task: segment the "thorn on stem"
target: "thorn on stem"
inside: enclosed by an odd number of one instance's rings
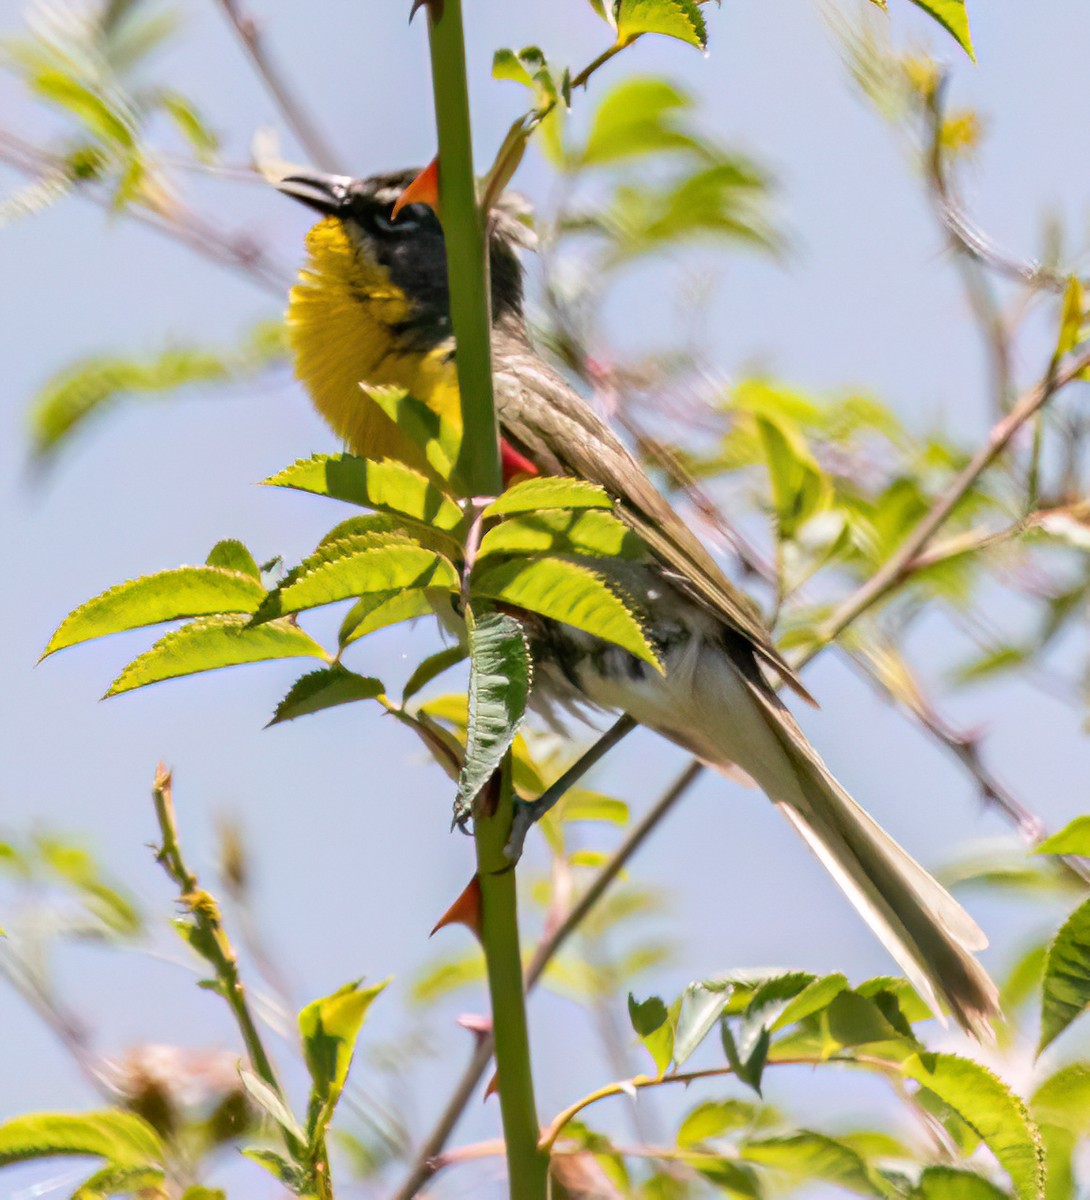
[[[475,874],[467,886],[444,913],[431,931],[431,937],[441,929],[454,924],[460,924],[466,927],[480,940],[481,932],[481,891],[479,877]]]
[[[391,212],[391,220],[396,220],[402,209],[410,204],[421,203],[427,205],[439,216],[439,164],[438,157],[434,157],[406,187],[396,201]]]

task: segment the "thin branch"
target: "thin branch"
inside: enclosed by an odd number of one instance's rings
[[[284,77],[271,60],[261,35],[258,22],[244,10],[238,0],[218,0],[219,5],[234,28],[255,70],[280,112],[283,118],[314,165],[328,172],[337,172],[338,158],[315,123],[311,120],[304,107]]]
[[[801,656],[794,665],[800,668],[811,660],[822,645],[832,641],[859,616],[880,602],[912,573],[912,565],[983,473],[1003,451],[1017,432],[1045,406],[1055,393],[1074,380],[1090,366],[1090,349],[1070,357],[1065,367],[1049,374],[1047,378],[1024,393],[1008,413],[993,426],[986,440],[967,465],[936,500],[927,514],[876,573],[843,602],[819,631],[819,644]]]
[[[290,1106],[262,1040],[239,974],[237,956],[224,930],[218,902],[208,893],[200,888],[198,878],[185,863],[180,846],[172,794],[172,776],[164,765],[159,764],[153,786],[153,800],[162,840],[156,859],[179,890],[179,900],[191,919],[194,936],[189,943],[212,966],[217,982],[217,990],[227,1002],[233,1014],[254,1071],[290,1111]],[[285,1137],[291,1144],[295,1140],[285,1130]]]
[[[280,300],[293,280],[293,272],[273,259],[247,235],[231,235],[213,226],[196,213],[178,206],[175,212],[167,212],[131,202],[120,211],[123,215],[179,242],[202,257],[242,274]],[[0,130],[0,161],[34,179],[55,173],[65,179],[68,190],[94,203],[111,214],[117,211],[108,189],[89,181],[71,181],[63,160],[34,146],[6,130]]]
[[[932,91],[928,104],[930,122],[927,170],[933,196],[939,216],[953,241],[970,259],[978,261],[1000,275],[1035,288],[1045,288],[1062,293],[1068,286],[1068,275],[1032,261],[1021,260],[997,247],[987,234],[977,227],[966,213],[955,195],[946,172],[942,151],[945,78]]]

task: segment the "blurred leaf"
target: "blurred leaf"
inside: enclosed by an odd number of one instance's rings
[[[857,1194],[880,1197],[888,1194],[857,1152],[827,1136],[809,1131],[802,1131],[790,1135],[758,1139],[744,1142],[739,1147],[740,1156],[765,1167],[785,1172],[801,1182],[819,1180],[831,1183]]]
[[[1076,1062],[1065,1066],[1041,1083],[1029,1101],[1031,1113],[1039,1125],[1045,1145],[1047,1158],[1046,1197],[1050,1200],[1072,1200],[1077,1195],[1072,1161],[1077,1145],[1090,1135],[1090,1063]]]
[[[246,1066],[240,1064],[239,1073],[240,1081],[251,1101],[290,1137],[305,1146],[307,1140],[306,1133],[276,1091]]]
[[[485,508],[481,514],[484,519],[554,509],[613,509],[613,501],[605,489],[596,484],[568,477],[540,476],[519,482],[508,488]]]
[[[965,0],[912,0],[915,4],[929,14],[953,36],[969,56],[975,62],[975,55],[972,45]]]
[[[468,808],[491,777],[499,768],[523,720],[530,689],[532,666],[529,647],[521,622],[505,613],[475,610],[470,604],[465,612],[470,660],[469,715],[464,763],[459,782],[459,804]]]
[[[244,614],[202,617],[163,637],[150,650],[134,659],[111,685],[106,695],[113,696],[161,681],[230,666],[295,657],[313,657],[329,661],[328,656],[322,647],[287,618],[252,627]]]
[[[207,162],[212,160],[219,147],[219,139],[206,123],[191,101],[177,92],[168,91],[158,93],[156,97],[157,104],[166,112],[199,159]]]
[[[198,1185],[187,1188],[181,1195],[181,1200],[227,1200],[226,1193],[221,1189],[215,1189]]]
[[[757,1110],[753,1104],[744,1101],[732,1099],[720,1101],[707,1101],[697,1105],[684,1118],[678,1130],[676,1142],[679,1147],[688,1147],[719,1138],[724,1134],[753,1126]]]
[[[322,545],[289,574],[276,589],[268,594],[254,617],[256,625],[286,613],[294,613],[367,594],[386,593],[403,589],[430,589],[457,591],[460,584],[459,575],[448,558],[418,544],[409,537],[390,534],[362,534]],[[359,637],[358,626],[352,632]]]
[[[1080,341],[1085,309],[1085,304],[1081,282],[1077,276],[1072,275],[1068,281],[1062,303],[1060,328],[1054,357],[1059,360],[1071,352]]]
[[[371,1004],[390,981],[386,980],[362,990],[358,982],[347,984],[331,995],[308,1004],[299,1014],[299,1025],[307,1067],[312,1081],[311,1101],[308,1115],[308,1128],[311,1144],[328,1123],[346,1082],[358,1035]]]
[[[1047,947],[1039,943],[1035,943],[1012,965],[1000,987],[1000,999],[1001,1007],[1008,1016],[1013,1015],[1034,996],[1043,978]]]
[[[922,1172],[918,1184],[911,1194],[911,1200],[1008,1200],[1008,1194],[983,1176],[968,1170],[961,1170],[946,1166],[929,1166]]]
[[[586,789],[574,788],[565,793],[558,807],[561,819],[565,822],[586,821],[604,822],[622,827],[629,822],[629,807],[624,801]]]
[[[117,1166],[156,1167],[164,1163],[165,1153],[161,1140],[152,1127],[136,1115],[116,1110],[80,1114],[36,1113],[16,1117],[0,1125],[0,1166],[31,1159],[60,1155],[101,1156]]]
[[[462,644],[454,644],[427,657],[415,668],[405,685],[402,696],[403,704],[426,687],[436,678],[452,667],[465,659],[469,653],[468,647]]]
[[[607,91],[595,110],[587,140],[576,156],[577,165],[587,167],[614,163],[621,160],[674,151],[704,154],[704,147],[700,141],[678,127],[673,118],[693,107],[693,99],[665,79],[637,76],[624,79]]]
[[[1032,852],[1036,854],[1090,856],[1090,815],[1082,815],[1075,818],[1062,829],[1044,840]]]
[[[376,698],[384,694],[384,686],[380,680],[359,675],[335,664],[303,675],[297,680],[277,707],[269,725],[275,725],[307,715],[352,702]]]
[[[444,958],[430,965],[414,980],[410,994],[412,1001],[417,1004],[428,1005],[435,1003],[452,993],[468,985],[481,983],[486,979],[484,959],[479,947],[475,946],[467,952],[451,957]]]
[[[856,1046],[871,1043],[899,1042],[904,1036],[904,1031],[891,1023],[875,1001],[850,990],[843,990],[832,999],[827,1011],[829,1035],[843,1046]]]
[[[121,1195],[136,1195],[142,1199],[146,1196],[154,1198],[165,1194],[162,1186],[165,1178],[165,1172],[158,1168],[142,1166],[120,1166],[112,1164],[92,1174],[71,1194],[71,1200],[106,1200]]]
[[[140,934],[142,927],[141,917],[133,902],[106,879],[92,856],[81,847],[67,844],[48,837],[38,837],[37,847],[43,863],[54,873],[72,885],[79,892],[86,907],[113,933],[126,938]]]
[[[614,13],[618,43],[626,45],[645,33],[659,34],[675,38],[701,49],[706,48],[707,37],[704,19],[695,0],[615,0]]]
[[[1073,911],[1056,934],[1047,951],[1042,989],[1041,1033],[1038,1048],[1038,1055],[1090,1006],[1090,899]]]
[[[803,524],[814,514],[827,498],[827,485],[820,467],[798,432],[786,424],[759,417],[757,421],[766,456],[780,538],[793,539]]]
[[[1010,1177],[1016,1194],[1022,1200],[1036,1200],[1044,1194],[1044,1166],[1040,1135],[1023,1102],[997,1077],[978,1063],[950,1054],[921,1053],[910,1057],[901,1064],[902,1074],[917,1082],[947,1104],[984,1142]]]
[[[638,535],[611,513],[595,509],[583,510],[560,510],[533,512],[503,521],[486,532],[480,544],[478,558],[482,559],[490,555],[561,554],[639,559],[646,554],[646,548]]]
[[[301,460],[266,480],[266,485],[291,488],[406,517],[446,532],[454,530],[462,523],[463,515],[459,506],[424,475],[393,459],[372,460],[346,455],[316,455],[306,460]]]
[[[95,356],[82,359],[54,375],[35,397],[29,415],[34,453],[40,460],[55,455],[90,418],[101,416],[127,396],[155,396],[195,386],[248,379],[284,356],[280,324],[272,337],[267,326],[257,326],[237,350],[216,352],[197,348],[171,348],[143,361],[116,356]]]
[[[515,560],[474,574],[471,585],[473,595],[521,608],[564,623],[618,645],[662,672],[658,657],[641,624],[626,602],[618,596],[602,576],[582,565],[556,556]]]
[[[217,566],[191,566],[165,571],[117,585],[77,608],[62,622],[44,651],[43,657],[78,643],[115,633],[182,618],[228,613],[251,614],[258,610],[266,590],[251,575]]]
[[[246,1147],[241,1150],[242,1155],[261,1166],[297,1195],[306,1197],[308,1182],[306,1173],[277,1152],[261,1147]],[[299,1141],[305,1144],[305,1133],[299,1129]]]
[[[1004,645],[988,651],[957,667],[951,673],[952,682],[959,685],[965,685],[989,679],[998,674],[1024,666],[1031,657],[1033,652],[1031,648],[1012,645]]]

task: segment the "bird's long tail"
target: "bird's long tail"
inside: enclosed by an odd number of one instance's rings
[[[706,645],[673,673],[672,729],[663,729],[663,722],[633,714],[685,745],[714,766],[727,769],[734,764],[750,775],[788,818],[927,1001],[938,1012],[945,1007],[964,1028],[979,1037],[990,1037],[992,1019],[998,1012],[998,989],[971,952],[987,946],[986,936],[957,901],[877,824],[840,786],[756,668]]]

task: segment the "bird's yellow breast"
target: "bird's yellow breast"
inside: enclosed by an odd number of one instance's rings
[[[359,386],[398,386],[460,426],[460,412],[456,373],[449,345],[422,352],[396,328],[411,317],[411,305],[403,291],[394,284],[385,268],[356,246],[340,221],[330,216],[314,227],[307,237],[308,260],[290,294],[287,323],[289,341],[294,352],[296,372],[321,415],[354,453],[373,458],[392,456],[417,462],[421,453]]]

